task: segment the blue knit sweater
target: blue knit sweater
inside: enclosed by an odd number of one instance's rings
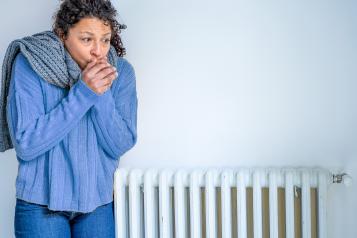
[[[55,86],[40,78],[34,71],[25,57],[20,52],[16,57],[12,70],[12,75],[7,102],[7,118],[11,139],[15,149],[18,162],[18,174],[16,180],[16,197],[26,201],[38,204],[47,205],[50,210],[63,211],[90,212],[97,207],[113,201],[113,177],[121,156],[135,145],[137,138],[136,128],[137,118],[137,102],[135,73],[131,64],[123,58],[119,58],[117,67],[119,74],[118,78],[112,83],[111,89],[102,94],[98,94],[88,87],[81,77],[69,90]]]

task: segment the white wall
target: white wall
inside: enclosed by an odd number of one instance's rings
[[[126,57],[133,65],[136,71],[139,102],[138,119],[138,130],[139,136],[137,145],[121,159],[120,167],[160,167],[295,166],[320,166],[328,168],[334,172],[345,171],[357,179],[357,97],[355,92],[357,88],[357,45],[357,3],[353,1],[237,1],[230,0],[214,1],[172,1],[154,0],[150,1],[125,0],[114,2],[120,13],[120,17],[128,27],[122,35],[128,53]],[[58,2],[36,0],[36,9],[31,7],[35,1],[18,0],[14,2],[7,0],[1,3],[0,16],[2,33],[0,39],[0,59],[2,60],[6,46],[12,39],[49,28],[51,24],[51,16]],[[357,180],[350,188],[334,184],[329,190],[330,197],[328,201],[329,236],[335,238],[352,238],[357,232],[357,223],[355,219],[357,195]],[[15,182],[17,167],[14,150],[0,154],[0,182],[3,194],[0,198],[0,237],[11,237],[15,199]]]

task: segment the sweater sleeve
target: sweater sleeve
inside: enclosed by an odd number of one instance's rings
[[[111,89],[106,91],[103,95],[93,106],[91,110],[91,117],[95,128],[98,141],[100,145],[112,158],[116,160],[135,145],[137,140],[137,103],[138,105],[136,90],[136,81],[134,69],[129,62],[124,59],[122,66],[121,71],[118,77],[114,82]]]
[[[77,124],[94,103],[102,96],[96,93],[86,85],[84,81],[80,78],[69,91],[67,96],[62,99],[53,109],[46,113],[44,106],[44,100],[43,93],[40,82],[41,78],[35,73],[24,56],[20,53],[15,60],[12,70],[12,76],[10,84],[7,107],[7,118],[10,134],[16,153],[22,160],[29,161],[48,151],[60,142]]]

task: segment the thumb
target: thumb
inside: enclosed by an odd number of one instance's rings
[[[88,70],[93,67],[96,63],[96,59],[94,58],[90,60],[90,61],[85,68],[85,70]]]

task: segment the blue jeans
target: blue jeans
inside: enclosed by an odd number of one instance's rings
[[[61,211],[52,211],[47,208],[47,206],[27,202],[17,198],[16,201],[14,225],[15,231],[15,236],[18,238],[96,238],[115,238],[114,209],[114,202],[98,207],[93,211],[89,213],[85,213]]]

